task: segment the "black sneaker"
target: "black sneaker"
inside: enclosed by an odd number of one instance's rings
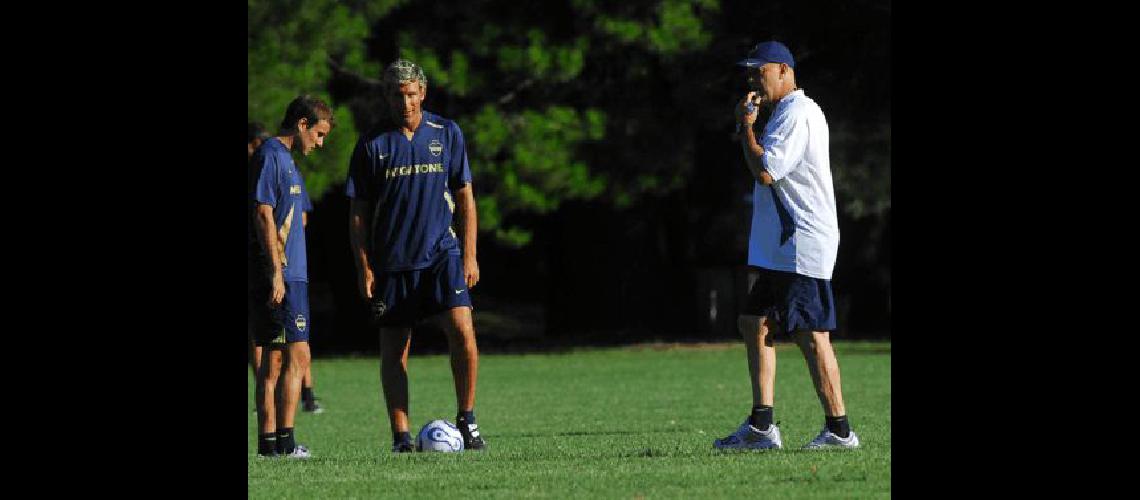
[[[303,401],[302,410],[309,413],[318,414],[322,413],[325,410],[317,402],[318,397],[310,401]]]
[[[409,440],[397,441],[393,443],[392,450],[393,453],[407,453],[416,451],[414,445],[410,439]]]
[[[461,420],[457,426],[464,440],[464,450],[482,450],[486,448],[486,444],[479,432],[477,424],[469,424],[466,422]]]

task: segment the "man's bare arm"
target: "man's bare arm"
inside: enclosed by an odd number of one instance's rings
[[[359,292],[363,298],[368,299],[372,298],[373,274],[368,258],[366,242],[368,238],[368,222],[371,210],[370,203],[353,198],[350,203],[350,219],[349,224],[350,242],[354,261],[357,271]]]
[[[474,287],[480,277],[480,273],[476,258],[477,222],[477,210],[473,194],[472,184],[468,183],[457,191],[459,216],[462,236],[461,240],[465,281],[469,288]]]
[[[261,236],[260,240],[272,267],[272,289],[269,304],[274,307],[281,304],[284,296],[284,285],[281,258],[277,250],[279,243],[273,213],[273,207],[267,204],[258,204],[257,226]]]
[[[773,182],[771,176],[764,170],[762,158],[765,151],[755,136],[754,126],[759,114],[759,109],[763,104],[763,98],[757,100],[757,92],[750,90],[738,104],[735,113],[740,131],[737,136],[741,143],[743,154],[748,168],[755,178],[764,185],[769,185]]]
[[[762,159],[764,150],[757,140],[752,126],[746,126],[744,132],[741,136],[742,151],[748,167],[753,176],[763,185],[769,185],[773,183],[771,175],[764,169]]]

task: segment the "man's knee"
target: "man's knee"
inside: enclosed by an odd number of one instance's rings
[[[814,332],[806,330],[800,330],[795,333],[796,343],[805,351],[814,352],[830,345],[830,341],[829,332]]]
[[[450,316],[452,326],[457,330],[468,332],[474,332],[472,309],[468,306],[460,306],[449,309],[449,318]]]
[[[473,340],[475,333],[473,323],[473,319],[469,308],[465,307],[460,307],[449,311],[447,324],[443,329],[445,333],[452,342],[464,342],[468,340]]]
[[[309,367],[311,360],[311,353],[307,342],[295,342],[289,344],[289,370],[292,372],[297,371],[304,373]]]
[[[276,380],[281,371],[283,363],[282,353],[280,349],[269,347],[263,347],[260,365],[259,376],[264,379],[269,378]]]
[[[765,316],[741,315],[738,318],[738,329],[743,338],[747,341],[757,339],[765,345],[772,346],[771,332],[773,331],[773,325],[769,319]]]

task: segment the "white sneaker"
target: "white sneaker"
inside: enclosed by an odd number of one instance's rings
[[[751,425],[749,419],[746,419],[736,432],[726,437],[714,441],[714,449],[782,449],[782,440],[779,429],[776,425],[770,425],[767,430],[762,431]]]
[[[281,455],[281,457],[286,458],[305,459],[310,458],[311,455],[309,450],[304,445],[300,444],[296,444],[293,452],[288,454]]]
[[[852,430],[847,438],[842,438],[828,430],[825,426],[817,437],[803,447],[803,449],[824,449],[843,448],[852,449],[857,448],[861,445],[858,436]]]

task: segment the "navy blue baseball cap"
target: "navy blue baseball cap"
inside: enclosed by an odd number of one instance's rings
[[[756,68],[768,63],[785,63],[790,67],[794,68],[794,60],[792,54],[786,46],[780,42],[776,41],[760,42],[748,53],[747,58],[738,62],[737,65],[742,66]]]

